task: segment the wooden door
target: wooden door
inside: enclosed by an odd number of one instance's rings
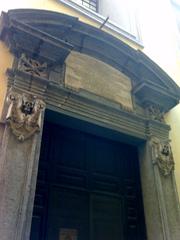
[[[139,168],[136,148],[125,144],[100,137],[76,130],[49,123],[46,123],[44,128],[39,168],[31,231],[31,240],[124,240],[146,239],[144,219],[140,185]]]

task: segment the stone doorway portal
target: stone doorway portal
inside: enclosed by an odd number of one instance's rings
[[[63,240],[67,238],[75,240],[97,240],[101,239],[108,240],[142,240],[146,239],[143,205],[139,170],[138,153],[136,147],[102,136],[100,136],[77,129],[73,129],[74,124],[70,127],[66,127],[62,125],[55,124],[45,121],[43,134],[36,189],[30,240]],[[85,122],[81,122],[81,128],[86,126]],[[73,122],[78,120],[72,120]]]
[[[8,47],[14,58],[12,69],[7,69],[8,78],[7,89],[8,102],[4,101],[4,108],[0,126],[1,143],[0,154],[0,184],[1,188],[0,201],[0,235],[2,240],[29,240],[40,150],[42,128],[44,121],[44,110],[53,112],[53,119],[64,119],[64,116],[71,117],[79,121],[86,121],[86,132],[103,137],[107,134],[111,140],[121,142],[120,137],[124,143],[135,145],[138,152],[139,165],[147,235],[147,240],[179,240],[180,232],[180,210],[174,174],[174,162],[169,139],[170,126],[164,122],[164,114],[178,104],[180,98],[179,93],[179,88],[170,77],[144,54],[140,51],[132,48],[120,40],[101,30],[84,23],[73,17],[63,14],[47,11],[31,9],[20,9],[3,13],[0,31],[0,38]],[[76,229],[72,228],[70,234],[76,234]],[[66,235],[66,227],[60,232]],[[96,126],[96,132],[90,126]]]

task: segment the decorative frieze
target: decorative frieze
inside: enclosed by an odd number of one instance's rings
[[[174,161],[172,152],[171,147],[169,141],[161,142],[158,138],[154,137],[153,136],[151,140],[152,150],[153,164],[157,164],[161,173],[163,176],[167,176],[171,174],[171,173],[174,169]]]
[[[17,138],[19,141],[23,141],[28,138],[32,136],[35,132],[40,131],[41,127],[41,114],[45,107],[45,103],[40,99],[33,95],[24,93],[22,94],[11,92],[8,96],[8,100],[10,103],[8,111],[6,118],[6,120],[9,124],[13,133]]]
[[[18,65],[18,69],[22,71],[32,75],[35,76],[43,78],[47,78],[47,63],[43,62],[45,63],[40,63],[40,62],[34,59],[28,57],[23,53],[20,58],[19,61]]]
[[[153,104],[148,104],[146,107],[146,111],[148,116],[152,119],[160,122],[164,122],[164,113],[160,107],[160,106]]]

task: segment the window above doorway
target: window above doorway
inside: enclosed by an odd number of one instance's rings
[[[132,1],[128,0],[114,0],[108,1],[110,0],[58,0],[64,5],[69,7],[83,15],[98,23],[100,28],[103,26],[103,30],[112,31],[112,33],[121,35],[127,39],[132,41],[142,47],[142,43],[139,31],[139,25],[137,20],[136,9],[135,5]]]
[[[93,11],[98,12],[98,2],[100,1],[96,0],[72,0],[72,1],[85,7],[88,8]]]

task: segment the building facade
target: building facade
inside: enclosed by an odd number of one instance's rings
[[[179,161],[180,151],[178,145],[180,126],[180,110],[179,106],[180,90],[178,85],[180,80],[179,41],[179,1],[161,0],[148,2],[140,0],[133,4],[129,1],[49,0],[21,1],[12,4],[4,3],[0,27],[0,45],[2,60],[0,64],[0,114],[1,118],[0,127],[0,190],[0,232],[2,240],[29,239],[35,240],[50,239],[107,239],[122,239],[175,240],[180,238],[180,212],[178,191],[180,194]]]

